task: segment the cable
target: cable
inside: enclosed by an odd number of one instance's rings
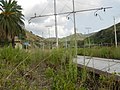
[[[60,12],[58,13],[61,13],[64,9],[66,6],[69,10],[73,10],[66,4],[70,2],[70,1],[67,2],[65,1],[64,0],[65,4],[61,10],[59,10]],[[64,4],[63,2],[62,5]],[[60,4],[61,4],[61,3],[60,2]]]
[[[77,4],[82,4],[80,5],[87,4],[79,1],[74,0],[76,1],[73,2],[77,2]],[[98,7],[95,5],[86,3],[89,4],[87,5]],[[68,1],[72,1],[73,0],[66,0]]]
[[[46,9],[47,9],[48,5],[49,4],[47,4],[40,14],[40,15],[43,14]]]
[[[77,4],[83,5],[84,4],[88,4],[85,6],[89,6],[87,5],[98,7],[96,5],[85,3],[77,1],[74,1],[78,3]]]
[[[61,9],[59,13],[60,13],[66,8],[64,7],[69,7],[65,4],[63,8]],[[70,7],[69,10],[71,10]]]
[[[50,3],[49,3],[45,6],[45,8],[44,7],[39,16],[43,14],[45,10],[47,10],[47,7],[49,6]],[[28,20],[28,22],[30,24],[31,22],[30,22],[34,18],[32,17]],[[34,14],[35,16],[34,17],[37,17],[36,13]],[[51,10],[49,10],[50,12]],[[50,8],[49,8],[50,9]],[[51,15],[50,15],[51,16]]]

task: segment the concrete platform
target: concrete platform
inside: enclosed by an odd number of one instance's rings
[[[94,68],[95,72],[95,73],[102,74],[103,73],[107,74],[111,74],[112,76],[113,72],[119,79],[120,77],[120,60],[111,59],[99,58],[95,57],[83,56],[77,56],[76,60],[75,58],[74,61],[75,63],[76,61],[79,67],[83,67],[85,65],[89,70],[93,70]]]

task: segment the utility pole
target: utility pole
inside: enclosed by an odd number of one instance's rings
[[[115,17],[113,17],[114,21],[114,27],[115,39],[115,45],[117,49],[117,39],[116,28],[116,24]]]
[[[74,27],[74,32],[75,44],[75,57],[77,57],[77,43],[76,30],[76,17],[75,12],[76,14],[75,9],[75,4],[74,0],[73,1],[73,15]]]
[[[56,46],[58,49],[58,36],[57,23],[57,19],[56,6],[56,0],[54,0],[54,10],[55,22],[55,29],[56,41]]]

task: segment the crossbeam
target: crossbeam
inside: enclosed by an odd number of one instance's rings
[[[68,12],[58,13],[54,14],[50,14],[42,15],[37,15],[39,16],[36,15],[32,17],[30,17],[29,21],[28,19],[29,23],[32,19],[43,17],[47,17],[57,15],[63,15],[67,14],[76,13],[84,12],[93,11],[98,10],[96,11],[103,10],[104,10],[112,8],[113,7],[103,7],[99,8],[95,8],[91,9],[79,10],[72,12],[74,11]]]

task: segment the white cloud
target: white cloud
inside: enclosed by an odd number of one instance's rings
[[[26,0],[17,0],[18,2],[18,4],[22,5],[22,7],[26,10],[27,10],[33,7],[37,4],[41,4],[41,5],[47,2],[47,0],[28,0],[30,1]]]

